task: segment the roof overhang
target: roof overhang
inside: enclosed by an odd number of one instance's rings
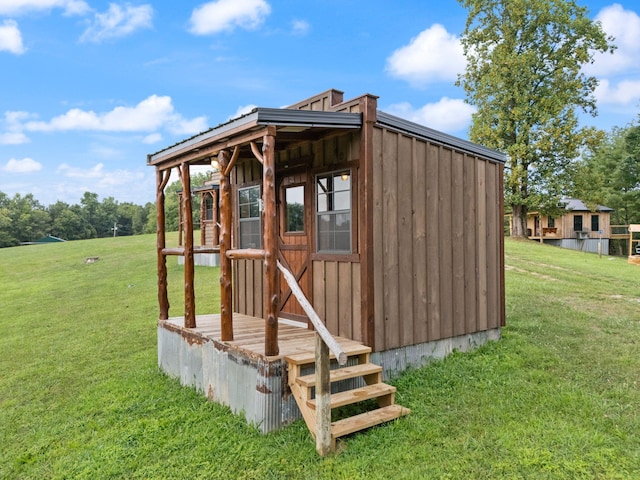
[[[197,163],[215,155],[222,150],[240,145],[245,145],[257,140],[267,134],[276,135],[276,148],[295,141],[302,141],[326,133],[330,130],[361,129],[362,117],[360,113],[352,113],[300,110],[268,108],[256,108],[249,113],[194,136],[158,152],[148,155],[147,161],[149,165],[170,167],[183,162]]]

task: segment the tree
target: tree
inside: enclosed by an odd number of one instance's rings
[[[597,141],[600,135],[593,129],[579,128],[576,110],[596,115],[596,107],[593,93],[598,81],[581,70],[584,65],[592,62],[594,53],[612,51],[614,47],[599,25],[588,18],[586,9],[572,1],[558,0],[458,0],[469,12],[462,40],[467,66],[465,73],[459,76],[458,83],[466,90],[467,102],[477,107],[470,130],[470,140],[506,153],[505,184],[505,204],[510,206],[513,216],[511,236],[526,237],[526,213],[530,208],[553,210],[562,194],[568,190],[575,161],[583,147]]]
[[[590,207],[599,204],[603,204],[614,209],[612,213],[612,224],[619,224],[640,223],[640,124],[623,128],[614,128],[607,136],[602,143],[585,154],[574,183],[574,196],[584,199]]]

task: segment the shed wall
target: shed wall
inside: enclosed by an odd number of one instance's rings
[[[380,351],[499,327],[503,322],[502,295],[502,236],[501,185],[502,165],[384,128],[374,128],[373,186],[374,204],[374,286],[375,350]]]

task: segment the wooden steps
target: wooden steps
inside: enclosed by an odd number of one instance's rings
[[[346,367],[337,368],[337,362],[332,362],[333,367],[329,373],[329,380],[332,385],[342,381],[341,390],[330,395],[330,408],[334,409],[376,398],[377,408],[349,417],[331,423],[331,450],[335,450],[336,439],[398,418],[410,413],[410,410],[394,403],[396,388],[382,382],[382,367],[370,363],[370,348],[355,342],[341,345],[350,360]],[[315,438],[317,429],[315,389],[316,383],[316,373],[306,373],[310,370],[315,371],[315,352],[302,352],[284,357],[288,364],[288,383],[310,431]]]

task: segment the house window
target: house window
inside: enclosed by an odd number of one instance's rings
[[[285,228],[285,232],[290,233],[301,233],[305,231],[304,218],[304,185],[299,185],[297,186],[287,187],[284,191],[286,209],[285,213],[286,219]]]
[[[317,176],[316,181],[316,220],[317,252],[322,253],[351,253],[351,171],[342,171]]]
[[[592,231],[596,232],[600,230],[599,227],[599,215],[592,215],[591,218],[591,231]]]
[[[239,248],[261,248],[261,232],[260,209],[260,186],[252,186],[254,187],[243,188],[238,190],[239,226]]]
[[[582,215],[574,215],[574,226],[573,230],[577,232],[578,231],[582,231],[583,229],[583,219]]]
[[[551,216],[549,216],[548,219],[548,227],[550,228],[554,228],[555,226],[555,218]]]

